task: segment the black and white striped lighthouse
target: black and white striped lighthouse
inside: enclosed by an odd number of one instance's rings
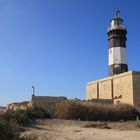
[[[128,70],[127,60],[126,51],[126,42],[127,38],[126,37],[127,31],[125,26],[123,26],[123,19],[119,17],[120,13],[118,10],[116,13],[115,11],[115,16],[110,22],[111,25],[110,26],[107,32],[108,36],[109,48],[109,67],[108,74],[109,76],[113,76],[113,75],[121,73],[129,71]]]

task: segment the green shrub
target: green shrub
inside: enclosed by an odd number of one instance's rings
[[[131,120],[135,120],[137,115],[139,115],[139,114],[132,106],[127,104],[111,105],[107,105],[95,104],[87,102],[82,103],[84,102],[70,101],[66,101],[58,103],[54,106],[52,112],[52,116],[53,118],[64,119],[84,120],[97,121],[117,121],[124,120],[122,121]]]
[[[30,123],[30,118],[28,116],[26,111],[22,110],[18,110],[16,111],[7,111],[4,115],[3,113],[3,118],[8,121],[14,121],[21,126],[28,125],[26,124]]]
[[[22,110],[12,111],[10,110],[5,113],[1,115],[0,116],[0,140],[27,140],[23,138],[21,138],[19,137],[18,133],[20,130],[21,126],[23,126],[27,125],[33,121],[34,119],[41,118],[48,118],[50,117],[50,113],[49,113],[45,110],[41,108],[32,108],[34,109]]]
[[[12,121],[14,121],[21,126],[24,126],[32,122],[32,120],[40,118],[48,118],[50,117],[50,113],[47,113],[49,112],[41,108],[34,108],[32,109],[23,110],[11,111],[12,110],[7,111],[4,115],[3,113],[3,118],[7,120],[8,121],[14,120]]]
[[[19,127],[15,122],[8,122],[7,120],[1,119],[0,120],[0,140],[19,140],[19,136],[18,135],[16,132],[18,131]]]
[[[50,112],[49,112],[46,110],[42,108],[36,107],[32,108],[34,109],[28,110],[27,109],[27,113],[29,117],[29,118],[33,119],[44,118],[50,118],[51,115]]]

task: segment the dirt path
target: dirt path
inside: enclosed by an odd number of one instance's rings
[[[26,131],[21,135],[33,137],[34,140],[35,140],[35,136],[37,140],[140,140],[140,129],[139,129],[136,127],[135,127],[134,123],[111,123],[91,122],[75,121],[57,120],[39,120],[41,121],[37,121],[36,124],[30,127],[26,128]]]

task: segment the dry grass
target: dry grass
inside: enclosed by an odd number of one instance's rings
[[[55,105],[52,111],[52,116],[53,118],[62,119],[82,120],[95,121],[120,121],[120,120],[124,121],[131,120],[135,120],[137,115],[138,117],[139,115],[139,113],[130,105],[126,104],[112,105],[108,105],[94,104],[87,102],[67,101],[64,101]]]

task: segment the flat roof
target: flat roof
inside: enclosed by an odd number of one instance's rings
[[[134,75],[135,74],[139,74],[140,76],[140,71],[127,71],[129,72],[125,72],[123,73],[117,74],[113,76],[108,77],[97,80],[89,82],[88,83],[87,85],[89,85],[94,83],[101,82],[111,79],[113,79],[125,76],[132,74]]]

